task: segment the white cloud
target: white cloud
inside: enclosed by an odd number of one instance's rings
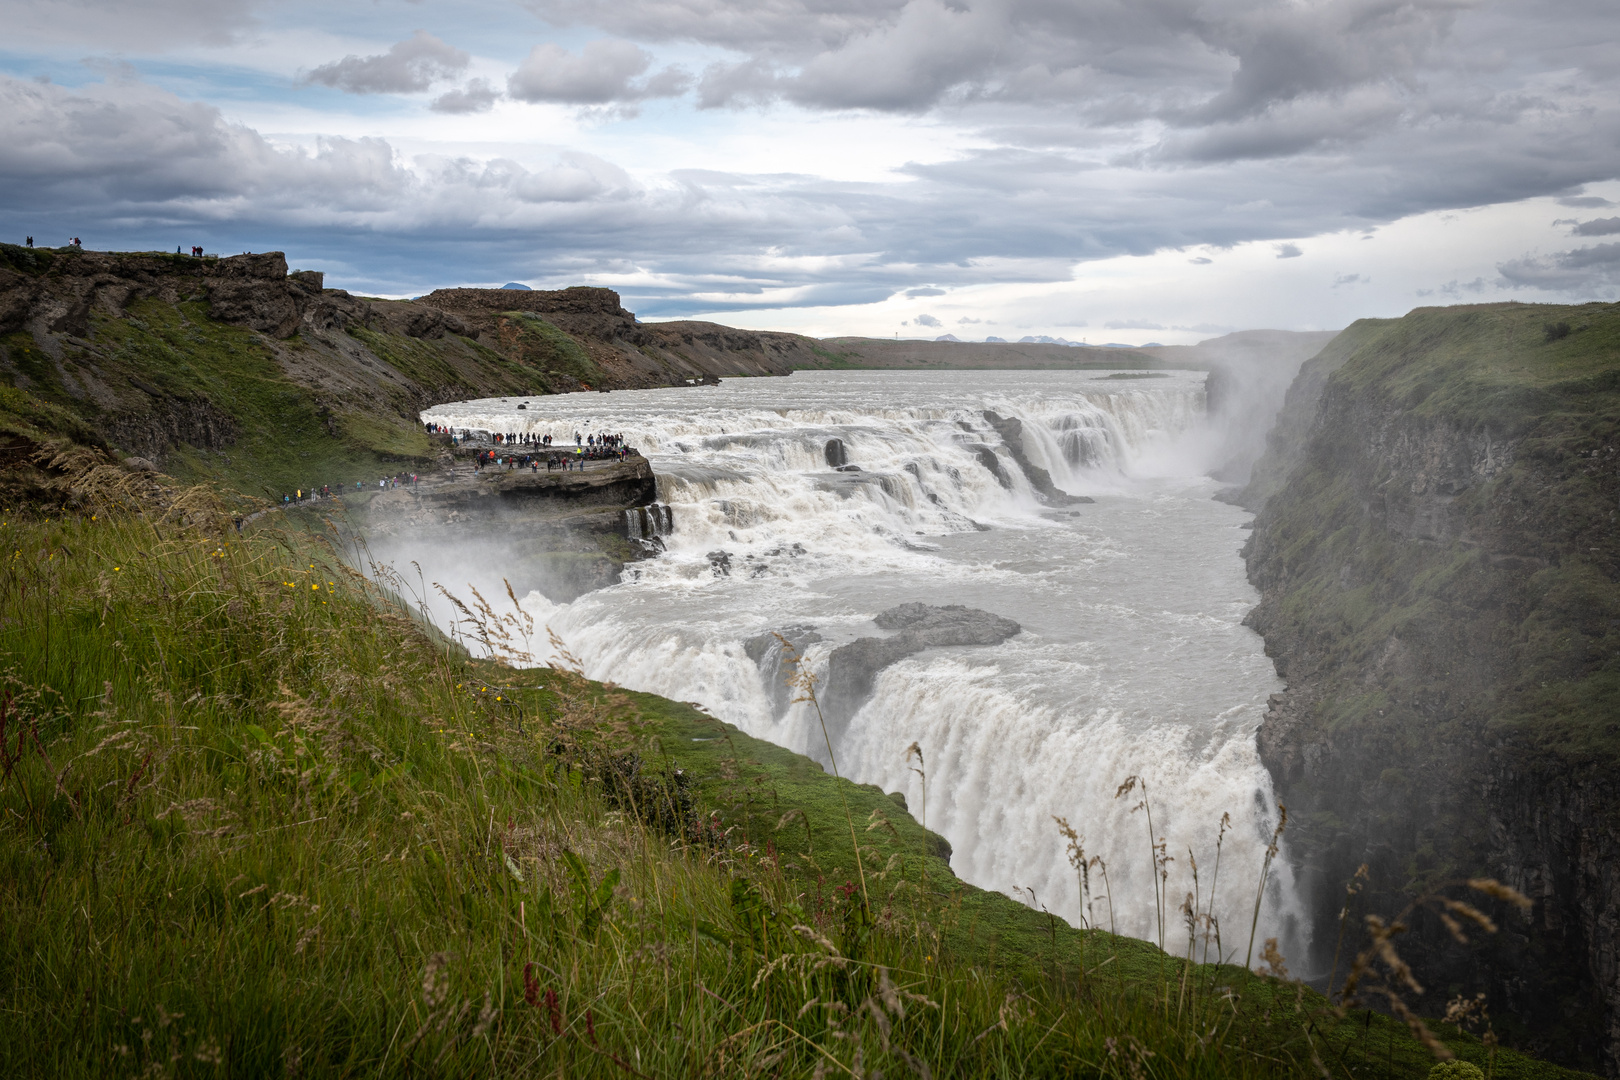
[[[619,40],[598,40],[587,43],[577,57],[555,43],[538,44],[508,80],[507,94],[520,101],[595,105],[643,100],[648,98],[677,96],[687,90],[691,78],[677,67],[666,68],[640,83],[633,80],[647,72],[654,60],[651,54],[630,42]]]
[[[501,95],[484,78],[473,78],[465,86],[448,91],[436,98],[429,106],[433,111],[452,114],[466,114],[489,111]]]
[[[358,94],[381,93],[410,93],[426,90],[436,82],[455,77],[466,70],[470,62],[469,54],[422,30],[417,30],[411,37],[395,44],[385,53],[363,57],[354,55],[314,68],[305,77],[305,81],[317,83]]]

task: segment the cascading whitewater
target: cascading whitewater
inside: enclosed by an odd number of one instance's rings
[[[661,507],[641,512],[632,535],[659,538],[665,553],[631,568],[624,583],[557,606],[535,592],[523,604],[563,638],[593,676],[702,705],[745,730],[829,763],[816,713],[765,682],[778,669],[761,635],[784,631],[806,646],[804,663],[824,674],[831,649],[860,637],[883,636],[870,619],[897,603],[964,604],[1020,621],[1025,632],[996,647],[927,650],[884,669],[833,748],[841,774],[905,794],[912,813],[953,844],[952,866],[965,879],[1081,921],[1152,939],[1186,934],[1178,912],[1197,861],[1202,908],[1221,838],[1218,914],[1227,950],[1242,953],[1275,808],[1253,738],[1267,695],[1280,687],[1258,637],[1240,625],[1254,598],[1236,553],[1248,515],[1210,498],[1201,373],[1125,381],[1094,372],[820,373],[705,388],[456,403],[431,409],[424,418],[464,429],[545,435],[571,445],[575,433],[621,432],[654,463]],[[1276,864],[1259,937],[1278,936],[1289,955],[1304,955],[1288,869]],[[1052,817],[1066,817],[1107,869],[1094,868],[1085,898]],[[1062,489],[1097,501],[1077,508],[1044,506],[1018,461],[1020,454]],[[1114,797],[1127,776],[1145,779],[1155,833],[1170,857],[1167,882],[1156,874],[1140,790]],[[1021,447],[1008,447],[985,412],[1021,421]],[[913,741],[923,749],[928,791],[906,758]]]

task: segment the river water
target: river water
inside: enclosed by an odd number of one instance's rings
[[[1187,942],[1180,909],[1195,858],[1206,895],[1226,814],[1216,911],[1226,948],[1242,957],[1276,804],[1253,737],[1269,694],[1282,689],[1258,636],[1240,623],[1257,599],[1238,556],[1250,514],[1211,498],[1218,485],[1204,474],[1220,433],[1207,430],[1202,372],[1174,372],[1163,378],[1109,378],[1107,372],[801,372],[786,378],[725,380],[723,386],[462,402],[429,409],[424,419],[488,431],[548,433],[571,446],[574,432],[623,432],[651,461],[674,523],[661,556],[632,566],[622,583],[559,606],[534,592],[522,604],[559,636],[592,676],[699,705],[749,733],[830,763],[816,712],[775,692],[773,663],[751,659],[745,642],[767,631],[815,632],[804,662],[823,673],[831,649],[859,637],[885,636],[870,620],[900,602],[968,605],[1019,621],[1024,632],[997,646],[929,649],[880,671],[870,697],[831,746],[841,775],[904,793],[913,815],[950,840],[957,875],[1065,917],[1155,941],[1159,935],[1153,859],[1139,793],[1115,798],[1128,776],[1145,779],[1155,832],[1166,840],[1166,943],[1176,952]],[[1276,860],[1261,915],[1260,938],[1278,936],[1287,955],[1304,957],[1299,904],[1284,859]],[[1096,501],[1062,508],[1044,506],[983,412],[1021,419],[1026,453],[1061,489]],[[450,589],[500,576],[498,550],[426,560],[427,573]],[[1091,897],[1083,897],[1053,816],[1065,816],[1108,871],[1092,870]],[[837,438],[859,472],[829,468],[825,446]],[[905,751],[916,742],[928,773],[925,785]]]

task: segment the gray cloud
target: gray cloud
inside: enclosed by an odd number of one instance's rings
[[[467,68],[471,60],[467,53],[422,30],[417,30],[411,37],[395,44],[385,53],[363,57],[354,55],[318,67],[307,73],[303,81],[321,84],[357,94],[382,93],[410,93],[426,90],[436,82],[455,77]]]
[[[1239,5],[1225,18],[1212,21],[1205,32],[1207,42],[1239,60],[1229,87],[1196,110],[1194,116],[1205,120],[1252,116],[1303,97],[1341,94],[1360,86],[1410,83],[1428,53],[1445,37],[1458,10],[1466,5],[1460,0],[1328,0],[1324,3]]]
[[[908,298],[912,298],[927,297],[945,295],[947,290],[931,287],[920,287],[907,290],[904,295]]]
[[[1499,287],[1527,287],[1545,291],[1563,292],[1585,297],[1613,298],[1620,289],[1620,241],[1560,252],[1546,257],[1528,256],[1499,264],[1497,269],[1501,276]]]
[[[1559,204],[1575,208],[1585,208],[1589,209],[1610,207],[1616,204],[1607,199],[1595,196],[1576,196],[1574,197],[1565,197],[1558,200]]]
[[[1620,38],[1620,5],[1569,0],[1550,5],[1533,0],[1330,0],[1302,5],[1263,0],[1165,0],[1128,4],[1113,0],[1002,0],[974,4],[933,0],[528,0],[528,7],[555,24],[593,26],[644,42],[686,42],[729,50],[734,58],[710,64],[697,84],[700,107],[755,107],[783,100],[806,108],[948,113],[1005,148],[983,163],[1015,187],[1038,182],[1007,166],[1022,151],[1070,158],[1070,185],[1086,159],[1146,170],[1245,162],[1308,161],[1309,176],[1243,173],[1244,181],[1279,203],[1275,189],[1351,190],[1338,181],[1344,168],[1376,179],[1339,204],[1341,215],[1381,221],[1436,207],[1468,206],[1556,193],[1620,175],[1620,64],[1595,43]],[[1131,129],[1150,123],[1161,133],[1156,144],[1130,138]],[[1592,197],[1569,195],[1572,206]]]
[[[929,314],[917,315],[914,321],[916,325],[926,327],[938,328],[943,325],[939,319]]]
[[[680,95],[691,85],[691,77],[678,68],[667,68],[640,82],[632,81],[652,67],[652,54],[624,40],[598,40],[587,43],[577,57],[554,43],[538,44],[508,80],[507,91],[510,96],[521,101],[597,105]]]
[[[1159,331],[1167,329],[1163,324],[1137,320],[1114,320],[1104,324],[1104,329],[1133,329]]]
[[[798,52],[829,48],[901,11],[909,0],[524,0],[524,5],[555,26],[589,26],[645,41],[694,41],[740,51]]]
[[[112,233],[146,246],[147,229],[204,228],[245,237],[241,247],[298,245],[349,261],[362,238],[378,291],[413,292],[457,275],[480,281],[498,261],[501,276],[551,285],[620,274],[632,308],[650,315],[869,302],[987,282],[1069,282],[1076,262],[1167,249],[1207,252],[1250,241],[1279,247],[1329,231],[1354,231],[1417,212],[1552,195],[1586,212],[1607,205],[1581,186],[1620,176],[1620,64],[1591,43],[1620,39],[1620,5],[1502,0],[1466,10],[1427,0],[1331,0],[1291,6],[1276,0],[989,0],[971,4],[916,0],[537,0],[529,5],[549,18],[611,36],[571,52],[542,45],[510,76],[512,97],[580,106],[595,116],[626,115],[638,101],[689,93],[700,108],[917,111],[973,148],[900,167],[897,180],[846,182],[817,177],[683,170],[641,183],[601,157],[555,153],[517,161],[408,157],[381,140],[331,139],[295,147],[226,121],[214,110],[145,87],[127,70],[119,87],[49,88],[0,80],[0,223],[73,222],[63,235]],[[1584,290],[1601,269],[1568,253],[1505,262],[1501,274]],[[392,51],[328,65],[333,79],[376,88],[388,60],[414,85],[424,76]],[[467,64],[428,106],[444,113],[490,109],[500,88],[466,78]],[[1324,71],[1302,70],[1287,54],[1315,56],[1344,44]],[[701,76],[664,64],[664,42],[677,44]],[[462,54],[451,51],[418,64],[438,73]]]
[[[730,50],[743,58],[713,67],[705,76],[704,104],[749,104],[779,97],[814,108],[859,108],[911,112],[950,102],[1064,102],[1085,112],[1111,110],[1203,123],[1254,116],[1279,103],[1344,93],[1360,86],[1413,85],[1424,63],[1448,35],[1463,0],[1336,0],[1310,5],[1285,5],[1263,0],[1163,0],[1133,5],[1111,0],[1010,0],[972,5],[953,0],[529,0],[527,6],[555,25],[595,26],[637,41],[687,41]]]
[[[1610,235],[1620,233],[1620,216],[1602,219],[1596,219],[1577,224],[1571,234],[1588,237]]]
[[[1296,258],[1302,256],[1303,252],[1296,244],[1290,243],[1282,243],[1274,245],[1274,249],[1276,253],[1276,258],[1281,259],[1285,259]]]
[[[107,48],[122,51],[142,49],[164,50],[193,44],[220,45],[231,43],[257,24],[252,11],[261,4],[254,0],[144,0],[136,5],[125,0],[10,0],[4,6],[8,47],[17,49],[25,42],[69,43],[80,48]]]
[[[489,111],[501,95],[484,79],[474,78],[464,86],[442,94],[431,102],[429,108],[434,111],[452,114],[467,114]]]

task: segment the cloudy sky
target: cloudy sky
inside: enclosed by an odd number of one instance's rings
[[[413,295],[445,285],[609,285],[643,318],[692,317],[817,334],[1054,336],[1093,342],[1187,342],[1246,326],[1320,330],[1433,302],[1615,300],[1620,287],[1620,4],[1612,0],[343,0],[0,0],[0,239],[127,249],[285,250],[294,266],[326,270],[329,284],[375,295]]]

